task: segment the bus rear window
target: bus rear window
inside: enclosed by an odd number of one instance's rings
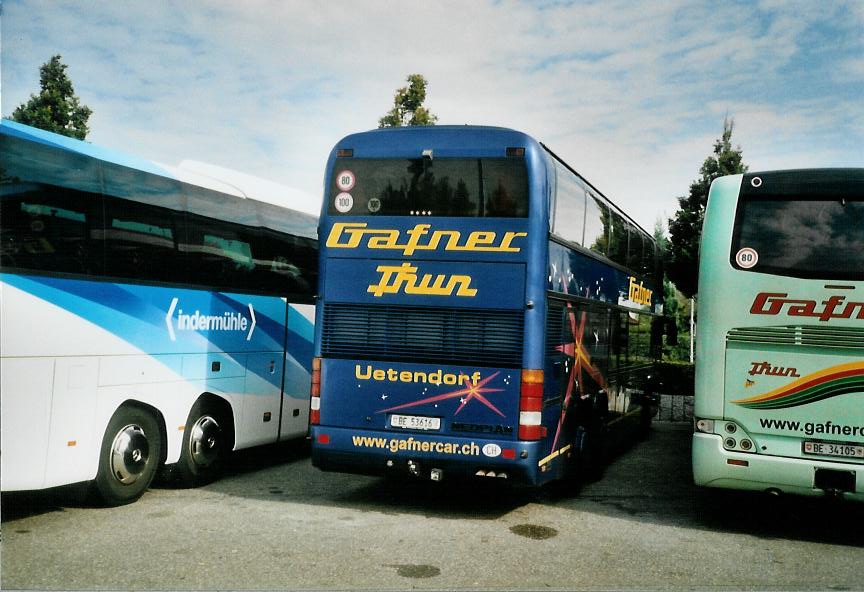
[[[467,158],[371,159],[340,158],[336,160],[333,179],[329,183],[329,215],[430,216],[471,217],[526,217],[528,213],[528,187],[525,161],[517,158]]]
[[[745,199],[739,204],[730,262],[735,268],[777,275],[828,280],[835,279],[864,280],[864,200],[861,195],[825,199],[811,199],[794,197]]]

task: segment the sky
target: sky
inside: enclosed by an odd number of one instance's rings
[[[3,0],[0,21],[0,108],[4,117],[39,91],[39,66],[60,53],[81,102],[93,110],[88,141],[169,165],[191,160],[229,168],[302,191],[320,202],[325,164],[332,145],[349,133],[372,129],[393,104],[393,95],[411,73],[421,73],[428,81],[426,106],[442,124],[481,124],[515,128],[543,142],[648,230],[673,215],[723,129],[724,117],[734,120],[733,145],[740,146],[750,171],[809,167],[864,166],[864,0],[783,1],[779,0],[578,0],[574,1],[452,0],[413,2],[380,0],[129,1]]]

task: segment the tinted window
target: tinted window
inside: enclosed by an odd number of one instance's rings
[[[184,279],[185,265],[184,253],[178,249],[178,240],[182,240],[183,226],[180,212],[149,204],[111,197],[105,199],[104,219],[97,234],[104,239],[106,257],[105,272],[108,277],[139,279],[155,281],[177,281]]]
[[[0,263],[3,267],[37,271],[48,271],[79,274],[100,273],[102,266],[102,250],[100,242],[93,236],[94,220],[98,220],[101,195],[40,184],[5,182],[0,187],[0,217],[3,227],[0,236]]]
[[[610,336],[610,315],[614,313],[607,308],[574,302],[568,304],[550,299],[547,311],[547,323],[546,352],[552,361],[554,369],[549,379],[557,383],[557,388],[544,390],[545,398],[558,398],[564,396],[568,387],[568,383],[572,378],[573,364],[581,364],[583,369],[579,378],[584,383],[579,385],[579,391],[591,392],[603,387],[595,381],[597,376],[586,364],[596,368],[602,376],[606,376],[609,369],[611,349]]]
[[[0,234],[0,264],[5,267],[37,271],[47,271],[82,274],[100,272],[102,265],[102,246],[94,240],[92,233],[101,209],[101,176],[97,164],[87,157],[4,135],[0,139],[0,220],[2,227]]]
[[[619,312],[618,342],[618,362],[621,367],[645,364],[652,362],[651,331],[653,318],[649,315],[630,312]]]
[[[629,225],[616,211],[610,211],[611,217],[611,231],[608,238],[609,244],[608,257],[620,265],[627,265],[627,259],[629,239]]]
[[[626,266],[636,273],[645,273],[648,271],[643,268],[643,252],[646,246],[647,237],[643,237],[642,233],[638,231],[636,227],[628,225],[629,242]]]
[[[313,293],[317,286],[317,242],[311,239],[281,234],[266,229],[262,229],[255,233],[253,241],[254,264],[252,285],[257,289],[275,293]]]
[[[192,283],[208,286],[239,290],[246,288],[254,288],[254,284],[250,281],[252,273],[255,269],[251,246],[253,235],[252,229],[236,225],[228,225],[211,219],[189,214],[188,218],[187,241],[179,247],[187,255],[189,262],[189,278]]]
[[[765,199],[746,199],[740,203],[731,257],[732,263],[736,268],[775,274],[808,278],[864,280],[864,200],[859,189],[857,195],[850,192],[849,198],[829,200],[815,200],[803,198]],[[758,258],[754,267],[747,263],[742,267],[736,260],[736,256],[742,249],[752,249]]]
[[[578,245],[582,245],[585,219],[585,207],[586,193],[584,187],[573,173],[559,163],[555,161],[557,184],[555,207],[554,233],[563,238]]]
[[[316,220],[311,216],[181,183],[177,180],[2,134],[0,141],[3,159],[0,165],[0,264],[4,268],[38,272],[58,272],[98,278],[169,282],[204,288],[284,294],[312,294],[317,283],[317,244],[315,237]]]
[[[589,192],[587,202],[586,211],[584,245],[592,250],[605,255],[608,251],[609,219],[609,207],[599,198]]]
[[[641,266],[641,273],[648,275],[658,275],[656,265],[658,262],[655,257],[656,249],[656,245],[654,241],[648,237],[643,235],[642,237],[643,245],[643,250]]]
[[[336,159],[330,184],[328,212],[332,215],[385,215],[396,216],[419,215],[472,217],[526,217],[528,212],[528,192],[527,175],[524,160],[515,158],[485,159],[437,158],[406,159],[350,159]]]

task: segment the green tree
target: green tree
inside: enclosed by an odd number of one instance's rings
[[[663,219],[658,217],[655,222],[653,233],[653,237],[657,245],[664,272],[662,280],[664,292],[664,315],[675,318],[674,317],[678,310],[678,302],[676,298],[675,287],[667,277],[665,271],[669,254],[669,241]]]
[[[37,96],[32,94],[28,102],[17,107],[11,117],[13,121],[82,140],[86,138],[89,131],[87,124],[92,111],[89,107],[80,104],[79,98],[75,95],[73,85],[66,73],[67,65],[61,63],[61,55],[54,55],[50,60],[41,66],[40,71],[41,93]]]
[[[391,127],[435,125],[438,116],[433,115],[422,105],[426,97],[427,82],[421,74],[412,74],[407,77],[408,86],[397,89],[394,98],[393,108],[384,116],[379,119],[379,128]]]
[[[664,220],[659,215],[655,221],[653,232],[653,237],[657,245],[661,260],[665,261],[669,247],[669,243]]]
[[[688,196],[678,197],[679,209],[673,218],[669,220],[669,255],[667,261],[667,273],[678,289],[688,297],[694,297],[698,290],[698,262],[699,246],[710,184],[720,176],[743,173],[747,171],[747,166],[743,164],[741,147],[732,148],[731,139],[734,121],[726,118],[724,124],[722,136],[715,142],[712,155],[705,160],[700,170],[700,177],[691,184]]]

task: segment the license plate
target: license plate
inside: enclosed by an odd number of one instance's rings
[[[440,430],[440,418],[434,417],[403,415],[390,415],[390,426],[400,428],[422,430]]]
[[[841,444],[833,443],[809,441],[803,442],[803,452],[806,454],[842,457],[864,459],[864,446],[860,445]]]

